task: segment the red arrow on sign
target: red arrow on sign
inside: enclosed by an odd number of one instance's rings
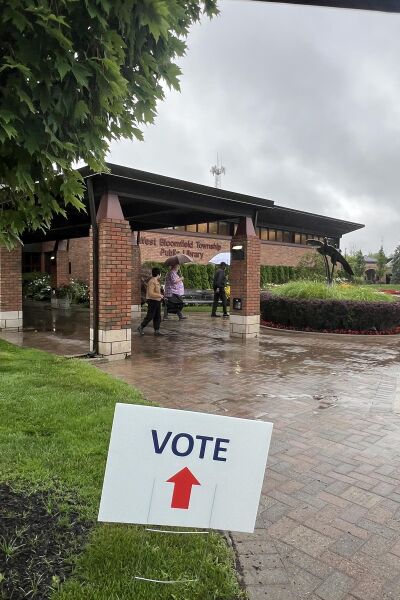
[[[166,481],[174,484],[174,489],[171,504],[171,508],[188,509],[190,501],[192,486],[197,485],[201,485],[199,481],[197,480],[189,469],[185,467]]]

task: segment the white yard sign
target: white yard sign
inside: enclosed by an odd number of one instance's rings
[[[187,527],[209,528],[234,531],[253,532],[254,528],[272,431],[271,423],[208,414],[126,404],[116,404],[99,514],[99,521],[145,524],[171,525]]]

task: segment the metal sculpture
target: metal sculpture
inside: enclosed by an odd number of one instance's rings
[[[316,248],[317,252],[322,255],[324,259],[327,279],[327,284],[332,286],[335,268],[338,262],[340,263],[346,273],[352,276],[355,275],[347,260],[342,255],[339,249],[332,245],[327,237],[325,237],[322,243],[320,240],[312,239],[308,239],[306,243],[311,246]],[[328,255],[330,258],[332,267],[330,267],[328,260]]]

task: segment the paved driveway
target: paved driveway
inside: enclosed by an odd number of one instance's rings
[[[335,336],[264,331],[259,341],[231,341],[228,336],[228,323],[198,314],[183,322],[168,321],[164,328],[168,335],[156,339],[149,328],[143,338],[134,334],[132,359],[100,365],[103,370],[125,380],[141,390],[150,399],[163,406],[266,420],[274,422],[273,437],[255,535],[233,535],[243,576],[251,599],[295,600],[400,600],[400,338]]]

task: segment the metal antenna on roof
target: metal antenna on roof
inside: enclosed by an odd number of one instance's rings
[[[221,177],[226,171],[225,167],[220,164],[218,154],[217,155],[217,164],[213,166],[212,167],[210,171],[212,175],[213,174],[215,178],[215,187],[217,188],[221,188]]]

